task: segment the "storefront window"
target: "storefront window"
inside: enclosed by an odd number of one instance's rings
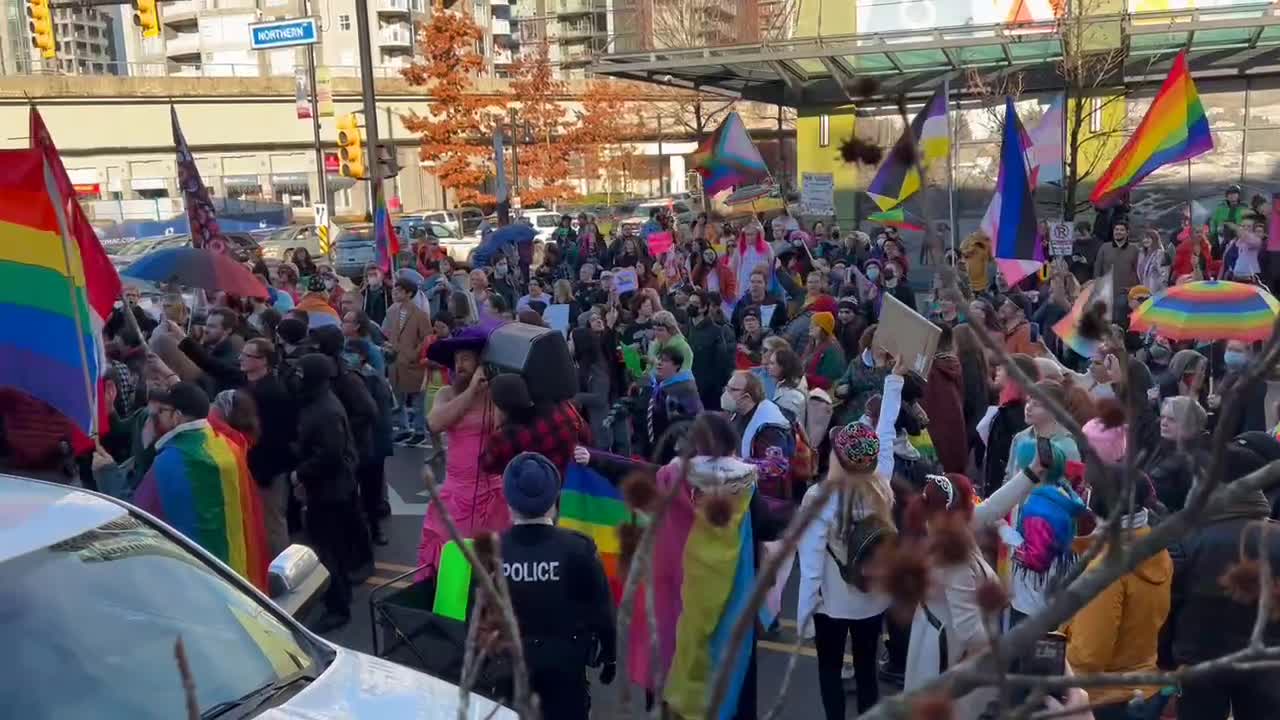
[[[1255,87],[1250,89],[1249,102],[1249,117],[1248,122],[1250,127],[1280,127],[1280,87]]]

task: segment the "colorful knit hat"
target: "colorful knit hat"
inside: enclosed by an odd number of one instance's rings
[[[817,312],[812,315],[811,322],[824,330],[829,335],[834,334],[835,320],[831,312]]]
[[[876,468],[880,447],[878,437],[873,429],[860,422],[855,422],[834,428],[829,433],[833,453],[842,467],[851,472],[868,472]]]

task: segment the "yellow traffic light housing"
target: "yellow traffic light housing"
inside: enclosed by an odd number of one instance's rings
[[[340,116],[336,120],[337,131],[337,141],[341,163],[341,174],[346,177],[361,179],[367,177],[367,173],[362,145],[362,139],[357,115],[348,113]]]
[[[140,29],[143,38],[156,38],[160,36],[160,21],[157,0],[134,0],[134,22]]]
[[[33,46],[40,51],[41,57],[45,59],[52,59],[56,57],[56,48],[51,8],[48,0],[27,0],[27,11]]]

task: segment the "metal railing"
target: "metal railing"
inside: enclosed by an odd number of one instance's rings
[[[119,77],[178,77],[183,78],[204,77],[209,78],[294,77],[294,67],[274,68],[268,63],[180,63],[160,61],[140,62],[125,62],[94,59],[93,63],[104,66],[105,72],[96,75]],[[58,67],[49,62],[32,62],[29,58],[18,59],[11,67],[5,67],[0,75],[11,76],[93,76]],[[328,66],[331,77],[356,78],[360,77],[360,67],[353,65]],[[373,68],[374,77],[380,79],[397,79],[401,77],[399,66],[379,65]]]

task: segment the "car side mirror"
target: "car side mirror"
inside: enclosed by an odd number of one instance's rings
[[[328,571],[320,562],[316,552],[306,545],[294,544],[288,547],[268,565],[268,596],[283,610],[293,617],[301,617],[319,599],[327,588],[330,578]]]

